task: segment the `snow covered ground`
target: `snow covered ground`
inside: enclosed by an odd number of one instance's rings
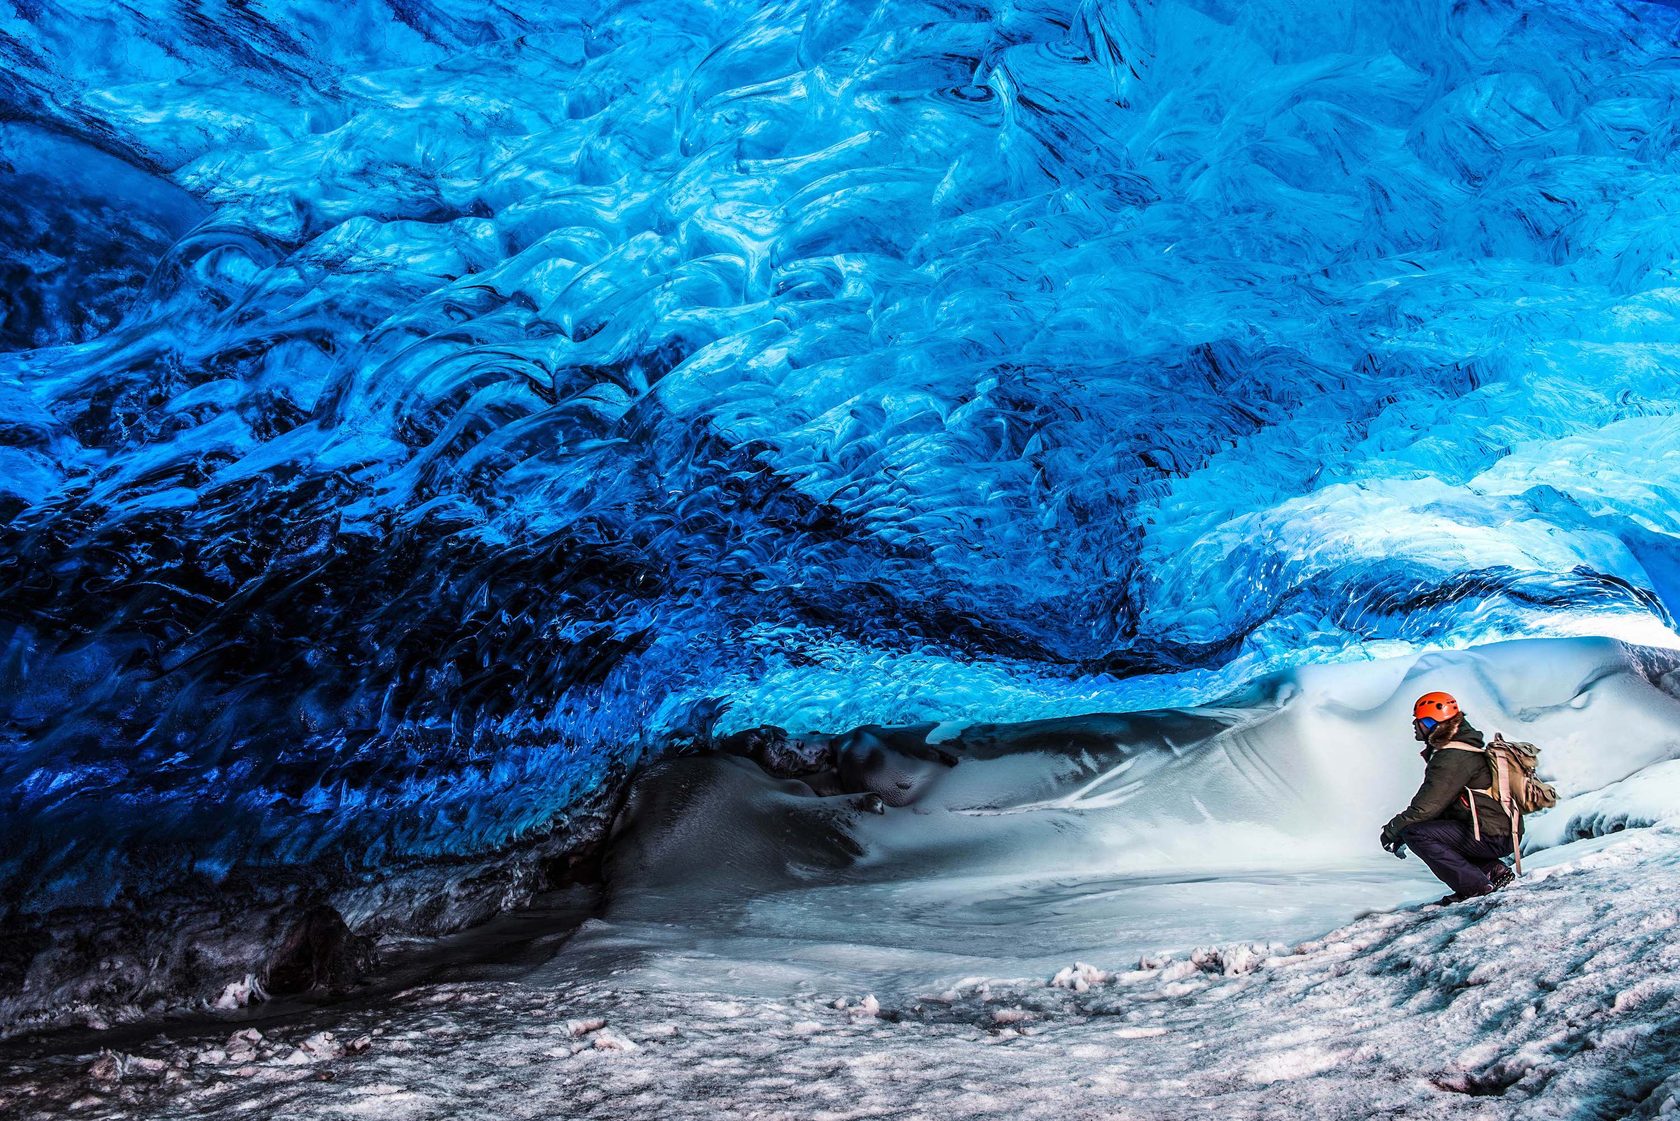
[[[1575,844],[1501,896],[1445,908],[1423,905],[1370,914],[1291,947],[1239,944],[1138,961],[1107,960],[1048,976],[973,980],[909,997],[881,1000],[868,993],[751,994],[647,988],[618,975],[579,979],[559,965],[518,980],[423,986],[380,1008],[317,1016],[255,1034],[146,1044],[132,1056],[66,1057],[36,1068],[3,1105],[20,1117],[103,1116],[373,1118],[922,1117],[1418,1117],[1485,1118],[1660,1117],[1680,1111],[1680,944],[1675,943],[1680,832],[1668,825]]]
[[[1137,1117],[1658,1117],[1680,1109],[1680,787],[1677,702],[1659,656],[1607,642],[1530,643],[1295,676],[1223,709],[1094,718],[1077,722],[935,730],[955,767],[875,754],[862,771],[890,778],[903,805],[881,808],[858,794],[826,796],[732,756],[673,759],[644,774],[613,838],[605,902],[561,944],[538,912],[524,917],[526,945],[452,970],[325,1008],[256,1007],[171,1025],[20,1046],[0,1052],[0,1113],[8,1117],[590,1118]],[[1528,876],[1497,896],[1445,908],[1426,904],[1442,892],[1416,860],[1396,861],[1376,849],[1375,829],[1415,786],[1419,765],[1404,728],[1407,698],[1449,681],[1484,728],[1535,740],[1569,798],[1535,823]]]

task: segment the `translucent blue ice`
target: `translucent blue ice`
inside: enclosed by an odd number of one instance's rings
[[[1671,8],[1584,0],[861,2],[297,2],[206,6],[15,3],[0,13],[0,265],[5,280],[0,342],[1,880],[25,907],[94,899],[182,874],[322,859],[355,866],[482,849],[543,829],[650,747],[708,724],[843,728],[867,720],[1011,718],[1196,701],[1288,665],[1548,633],[1663,633],[1680,595],[1680,45]]]

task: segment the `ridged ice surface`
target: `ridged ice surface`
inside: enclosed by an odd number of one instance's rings
[[[1680,593],[1680,428],[1672,377],[1680,349],[1677,13],[1643,3],[1398,2],[703,3],[299,3],[259,6],[19,4],[0,14],[0,276],[0,458],[4,879],[28,907],[107,898],[119,883],[321,858],[358,864],[484,848],[542,827],[665,736],[760,723],[841,729],[867,720],[1004,720],[1204,700],[1270,669],[1508,636],[1663,628]]]

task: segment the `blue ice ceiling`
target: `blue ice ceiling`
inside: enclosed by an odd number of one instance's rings
[[[1009,718],[1200,700],[1272,668],[1519,635],[1661,629],[1680,596],[1680,275],[1680,17],[1660,5],[1526,2],[683,3],[34,4],[0,9],[0,299],[0,661],[6,898],[30,906],[105,898],[124,880],[318,859],[366,863],[491,846],[544,826],[663,737],[705,722],[837,728],[869,720]]]

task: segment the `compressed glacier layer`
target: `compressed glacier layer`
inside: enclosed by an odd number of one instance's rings
[[[354,868],[487,849],[547,828],[654,747],[754,725],[841,728],[869,721],[1017,720],[1203,701],[1280,668],[1521,635],[1607,632],[1665,638],[1676,591],[1680,433],[1671,373],[1680,341],[1676,184],[1677,14],[1662,5],[1423,0],[1386,4],[1045,0],[999,5],[924,2],[296,3],[199,8],[23,3],[1,14],[0,233],[0,626],[0,873],[9,907],[104,902],[194,873],[306,864]]]

